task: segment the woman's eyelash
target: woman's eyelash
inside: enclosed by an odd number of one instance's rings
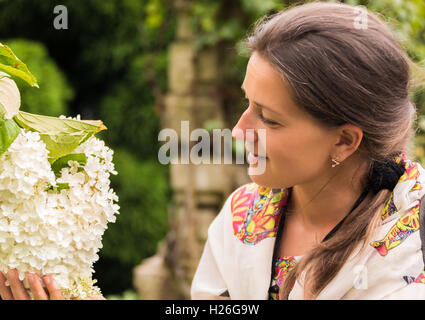
[[[263,117],[263,116],[260,112],[259,116],[261,121],[266,124],[273,125],[277,125],[277,123],[267,119]]]
[[[266,124],[271,125],[277,125],[277,123],[267,119],[263,117],[262,113],[260,112],[258,113],[257,113],[261,121]],[[249,99],[245,98],[243,98],[243,101],[247,104],[249,105]]]

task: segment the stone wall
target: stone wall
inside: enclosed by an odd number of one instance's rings
[[[227,164],[171,164],[170,169],[170,178],[174,196],[169,206],[170,233],[160,244],[156,255],[144,260],[134,271],[134,284],[143,299],[189,299],[190,285],[206,240],[208,227],[220,210],[226,198],[236,187],[249,181],[245,165]],[[217,91],[217,83],[220,72],[217,48],[213,47],[197,51],[194,45],[195,33],[190,27],[183,0],[178,4],[178,27],[176,40],[169,48],[168,86],[169,90],[164,98],[165,110],[162,127],[174,129],[180,135],[181,121],[189,121],[190,130],[204,128],[209,120],[226,127]]]

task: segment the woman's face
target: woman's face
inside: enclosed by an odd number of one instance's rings
[[[291,99],[282,77],[272,66],[269,62],[255,51],[249,60],[244,81],[242,87],[246,95],[248,107],[240,118],[233,131],[233,136],[237,139],[244,139],[247,150],[256,155],[263,155],[267,157],[264,162],[250,163],[250,169],[254,169],[262,165],[264,169],[262,174],[250,174],[250,178],[256,183],[262,186],[276,188],[285,188],[307,183],[311,183],[324,176],[328,176],[331,168],[332,151],[337,139],[334,131],[321,126],[309,115],[295,105]]]

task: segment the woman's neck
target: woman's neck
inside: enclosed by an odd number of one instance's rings
[[[288,205],[287,213],[291,218],[298,219],[307,228],[315,229],[328,228],[342,220],[349,212],[358,198],[364,190],[365,186],[363,178],[367,173],[367,163],[357,158],[349,158],[338,167],[330,169],[328,174],[321,177],[313,182],[293,186],[290,202]],[[367,198],[371,197],[370,193]]]

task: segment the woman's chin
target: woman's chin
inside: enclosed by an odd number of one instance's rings
[[[264,187],[268,188],[281,189],[289,187],[285,184],[282,184],[281,181],[277,181],[275,175],[271,174],[270,173],[269,169],[261,170],[259,169],[258,164],[250,164],[248,171],[248,174],[251,180],[258,185]]]
[[[251,180],[255,183],[259,185],[267,187],[267,186],[270,182],[267,176],[266,172],[267,168],[262,166],[258,164],[250,164],[248,170],[248,174]]]

